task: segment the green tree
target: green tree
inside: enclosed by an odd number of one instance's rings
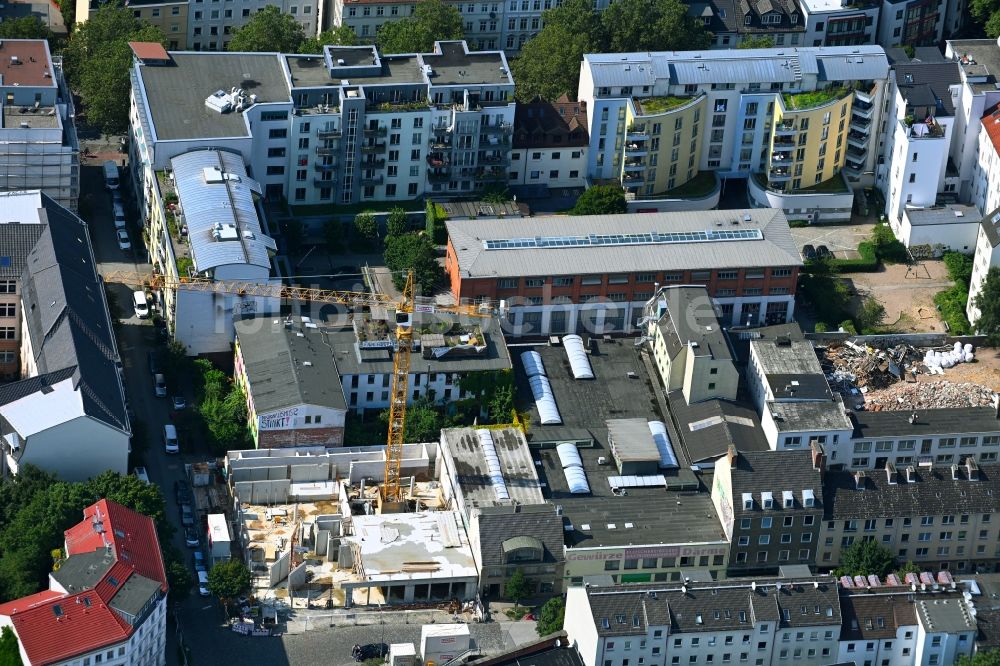
[[[52,37],[52,33],[38,16],[30,15],[18,18],[6,18],[0,22],[0,38],[9,39],[48,39]]]
[[[164,497],[158,485],[144,482],[132,475],[122,475],[113,471],[107,471],[85,483],[86,490],[93,498],[104,498],[115,502],[153,519],[156,524],[161,541],[165,543],[172,537],[174,530],[166,515]]]
[[[193,577],[185,564],[183,556],[176,547],[170,546],[164,550],[164,556],[167,580],[169,587],[170,598],[175,601],[180,601],[188,597],[192,586],[194,582]]]
[[[886,314],[885,307],[875,298],[871,296],[867,296],[862,301],[855,317],[858,328],[864,333],[879,326],[884,322]]]
[[[626,199],[623,191],[618,185],[597,185],[588,189],[580,196],[571,212],[574,215],[589,215],[625,213],[627,209]]]
[[[760,49],[771,48],[775,46],[774,38],[769,36],[762,35],[743,40],[738,46],[739,49]]]
[[[905,578],[905,575],[909,573],[920,574],[922,570],[919,566],[915,565],[912,561],[907,561],[905,564],[898,568],[895,572],[901,580]]]
[[[356,216],[354,220],[354,229],[357,240],[362,244],[370,248],[378,238],[378,224],[372,211],[363,211]]]
[[[543,12],[543,29],[534,37],[525,43],[518,56],[511,64],[518,99],[527,102],[538,97],[552,102],[565,93],[575,98],[577,94],[580,65],[584,53],[601,51],[602,34],[599,20],[590,0],[566,0],[561,6]]]
[[[230,387],[219,396],[213,395],[202,402],[200,408],[200,413],[203,418],[209,434],[211,448],[213,452],[220,455],[227,451],[245,447],[248,443],[246,402],[242,390],[235,387]]]
[[[441,417],[430,402],[422,400],[408,407],[406,412],[405,431],[405,438],[407,442],[418,442],[437,441],[440,437],[440,432],[442,425]],[[379,415],[379,419],[387,430],[389,419],[389,410],[383,410]]]
[[[133,54],[128,41],[164,43],[164,37],[157,28],[135,18],[133,10],[114,3],[108,3],[91,13],[89,19],[74,31],[64,51],[64,60],[67,76],[72,86],[81,96],[88,123],[107,133],[123,132],[128,126],[128,111],[130,91],[130,72],[133,62]]]
[[[955,666],[1000,666],[1000,650],[997,649],[979,650],[972,656],[961,655],[955,662]]]
[[[488,407],[490,418],[494,423],[509,423],[514,405],[513,398],[513,388],[509,385],[504,385],[497,388],[489,400]]]
[[[975,327],[978,333],[987,335],[989,344],[994,346],[1000,343],[1000,268],[990,268],[979,293],[973,299],[974,306],[981,313],[975,323]]]
[[[516,608],[519,604],[521,600],[527,597],[531,594],[531,588],[530,583],[521,570],[517,568],[507,581],[504,587],[504,597],[514,602]]]
[[[444,271],[437,259],[435,246],[424,234],[411,233],[386,239],[384,258],[385,265],[393,272],[393,282],[397,289],[401,289],[405,286],[406,272],[412,270],[419,291],[427,296],[433,294],[444,277]]]
[[[546,602],[541,608],[538,615],[536,626],[537,633],[541,638],[560,631],[563,629],[565,610],[565,603],[562,597],[553,597]]]
[[[277,6],[269,5],[253,14],[252,18],[242,27],[236,30],[227,47],[230,52],[268,52],[297,53],[301,44],[305,41],[305,36],[301,25],[289,14],[283,14]]]
[[[679,0],[617,0],[601,13],[601,23],[606,51],[614,53],[641,51],[692,50],[709,48],[711,37],[701,24],[688,14],[688,6]]]
[[[378,28],[376,42],[382,52],[388,54],[403,53],[431,52],[436,40],[451,40],[462,39],[464,35],[462,17],[456,8],[439,0],[420,0],[411,16],[400,20],[385,22]]]
[[[335,26],[333,29],[321,32],[318,37],[305,39],[298,47],[298,52],[303,53],[321,53],[325,45],[338,46],[352,46],[357,44],[358,38],[353,29],[348,25],[345,24],[340,26]]]
[[[207,587],[210,592],[223,600],[232,599],[249,590],[252,582],[252,573],[242,561],[235,559],[230,559],[215,565],[209,570]]]
[[[389,211],[387,222],[387,236],[400,236],[406,233],[409,225],[407,213],[402,207],[395,207]]]
[[[300,219],[294,218],[287,218],[281,221],[280,226],[289,251],[295,253],[300,251],[304,242],[304,226]]]
[[[342,223],[336,218],[329,218],[324,222],[323,229],[324,239],[327,251],[331,253],[337,253],[341,251],[344,233]]]
[[[799,282],[799,292],[808,303],[814,308],[817,318],[835,330],[846,316],[850,300],[848,289],[844,282],[835,276],[828,260],[824,259],[807,261]]]
[[[5,625],[0,633],[0,666],[22,666],[23,662],[20,655],[19,642],[15,633],[10,625]]]
[[[841,552],[840,565],[834,572],[837,576],[875,575],[882,577],[893,571],[897,564],[893,551],[887,547],[872,539],[853,542],[851,546]]]
[[[484,190],[484,191],[479,198],[484,202],[494,204],[505,204],[511,201],[512,197],[509,189],[503,186],[493,186]]]

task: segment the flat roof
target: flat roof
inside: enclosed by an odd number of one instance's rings
[[[838,395],[834,395],[832,399],[808,401],[771,401],[764,406],[773,415],[778,432],[841,430],[853,431],[853,423],[846,413],[842,398]],[[803,441],[803,446],[809,443]]]
[[[421,54],[422,63],[431,66],[433,73],[430,78],[431,85],[503,84],[514,85],[503,51],[490,51],[470,52],[465,41],[441,41],[435,43],[435,52],[431,54]]]
[[[46,40],[30,39],[4,39],[0,43],[0,87],[12,86],[55,87],[56,83],[49,54],[48,44]]]
[[[617,458],[624,462],[660,462],[660,456],[646,419],[642,418],[632,418],[630,419],[611,419],[607,421],[609,438],[613,443]]]
[[[698,464],[710,463],[727,452],[731,444],[739,451],[768,451],[769,446],[762,429],[758,415],[752,405],[739,403],[727,400],[714,399],[688,404],[682,391],[678,389],[667,394],[668,405],[675,430],[679,436],[673,446],[679,458]]]
[[[813,344],[810,340],[779,337],[751,340],[750,344],[752,352],[764,373],[768,375],[816,375],[823,376],[823,372]]]
[[[243,88],[247,95],[257,94],[258,103],[277,102],[290,103],[290,93],[280,57],[278,53],[176,52],[170,52],[172,65],[166,66],[151,66],[136,64],[136,70],[143,89],[157,140],[205,139],[250,136],[246,115],[233,112],[221,114],[206,107],[205,100],[218,90],[228,91],[231,87]]]
[[[510,498],[502,499],[491,478],[481,439],[474,428],[448,428],[441,431],[442,442],[447,448],[454,462],[457,479],[466,502],[475,506],[515,503],[523,505],[544,503],[544,499],[536,470],[523,432],[515,428],[493,429],[489,430],[502,473],[504,489]]]
[[[36,129],[57,129],[61,127],[60,117],[54,107],[40,107],[36,109],[32,107],[20,107],[16,105],[9,105],[4,107],[2,122],[4,128],[16,129],[25,125],[29,128]]]
[[[668,267],[672,270],[753,267],[802,266],[802,261],[783,212],[779,208],[605,215],[457,220],[446,222],[450,242],[458,261],[458,269],[462,278],[520,277],[527,275],[567,275],[654,271]]]
[[[972,613],[969,605],[961,594],[943,596],[936,596],[932,599],[921,598],[915,602],[917,614],[926,631],[938,633],[954,633],[968,631],[974,631],[976,627],[976,618]]]
[[[949,40],[945,43],[950,49],[952,53],[958,56],[961,69],[965,75],[965,82],[976,93],[996,92],[997,88],[997,77],[1000,72],[1000,47],[995,39],[970,39],[966,40]],[[969,57],[967,62],[960,61],[965,55]]]
[[[246,264],[270,270],[270,253],[276,251],[275,241],[264,234],[253,195],[261,193],[260,185],[249,177],[241,155],[227,150],[195,150],[171,158],[171,165],[180,204],[188,230],[188,237],[196,271],[203,272],[225,265]]]
[[[904,214],[913,226],[952,224],[979,224],[981,217],[977,208],[971,205],[959,204],[947,204],[930,208],[916,209],[904,209]]]
[[[1000,421],[997,417],[997,410],[992,407],[945,408],[912,410],[901,404],[899,411],[855,411],[852,416],[854,423],[854,439],[886,437],[923,437],[942,434],[963,434],[1000,433]],[[914,412],[918,418],[911,423],[910,416]]]
[[[332,349],[324,330],[314,325],[308,317],[292,317],[261,316],[234,321],[234,325],[255,409],[259,413],[305,404],[310,404],[336,409],[346,410],[346,404]]]
[[[470,545],[466,539],[460,516],[454,511],[439,511],[404,514],[356,515],[352,517],[353,535],[345,538],[355,546],[356,561],[367,581],[412,580],[416,578],[431,578],[439,580],[449,578],[479,578]]]
[[[732,355],[718,320],[713,303],[705,286],[672,286],[663,288],[653,297],[662,315],[657,324],[663,336],[671,358],[675,357],[682,347],[695,343],[692,353],[697,356],[708,355],[717,360],[732,360]]]

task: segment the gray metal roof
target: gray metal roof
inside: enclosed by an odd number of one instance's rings
[[[224,150],[196,150],[173,157],[171,163],[181,209],[188,228],[188,235],[196,270],[202,273],[224,265],[247,264],[270,270],[269,252],[276,251],[275,241],[263,233],[253,195],[260,192],[260,185],[249,178],[241,155]],[[233,238],[216,239],[213,234],[230,228],[235,225]],[[210,182],[209,171],[222,171],[220,182]]]
[[[940,435],[979,434],[1000,434],[1000,421],[997,417],[997,410],[991,407],[968,407],[966,408],[944,408],[891,411],[855,411],[852,415],[855,425],[853,439],[875,438],[882,437],[888,438],[925,437]],[[918,417],[912,422],[910,417],[914,413]]]
[[[839,395],[834,395],[832,399],[818,400],[781,402],[777,401],[768,403],[765,407],[773,415],[777,431],[785,433],[794,432],[837,430],[853,430],[853,423],[850,418],[845,412],[843,401]]]
[[[305,326],[300,317],[289,318],[291,325],[287,326],[282,318],[262,316],[235,321],[234,326],[256,412],[261,413],[306,404],[345,410],[346,405],[332,350],[324,330]]]
[[[83,410],[94,418],[122,431],[129,432],[123,390],[118,372],[119,359],[115,338],[105,300],[103,282],[97,272],[86,223],[43,193],[41,197],[42,207],[38,212],[44,230],[28,256],[21,282],[24,321],[34,346],[32,350],[38,374],[42,375],[76,367],[76,388],[81,391]],[[4,211],[0,208],[0,224],[4,219]]]
[[[648,425],[648,421],[641,418],[631,418],[629,419],[609,419],[607,423],[609,438],[613,443],[617,458],[624,462],[639,462],[660,461],[659,453]]]
[[[228,91],[233,87],[243,88],[247,95],[256,94],[259,102],[291,102],[288,84],[280,56],[275,53],[171,52],[172,66],[150,66],[135,64],[135,71],[146,98],[156,140],[202,139],[250,136],[247,116],[232,112],[221,115],[205,106],[205,99],[220,89]]]
[[[948,204],[940,206],[935,206],[931,208],[917,209],[905,209],[904,213],[912,226],[955,224],[978,224],[981,218],[975,206],[963,204]]]
[[[489,472],[481,441],[474,428],[448,428],[442,430],[442,444],[447,447],[455,466],[455,473],[465,501],[471,506],[490,506],[496,503],[506,504],[512,501],[522,505],[540,504],[544,502],[540,484],[524,434],[520,430],[509,428],[490,431],[510,500],[498,500]]]
[[[783,212],[777,209],[749,209],[684,212],[578,216],[557,216],[516,219],[486,219],[447,221],[447,230],[457,258],[461,277],[520,277],[526,275],[569,275],[670,270],[691,270],[721,268],[800,266],[802,261]],[[712,233],[759,230],[763,237],[759,239],[717,240],[618,245],[610,244],[572,247],[522,247],[511,249],[486,249],[486,241],[599,235],[702,232]]]
[[[674,358],[681,348],[693,342],[698,345],[695,355],[708,355],[717,360],[731,359],[732,355],[722,331],[707,289],[703,286],[672,286],[663,288],[653,297],[657,305],[664,305],[663,314],[659,320],[658,325],[671,358]]]
[[[688,405],[682,391],[678,389],[667,395],[669,409],[681,444],[680,450],[691,464],[706,463],[726,454],[731,444],[739,451],[768,451],[769,447],[762,430],[758,416],[752,406],[719,399],[712,399]],[[675,442],[675,452],[679,448]]]
[[[911,106],[926,106],[933,107],[940,104],[934,115],[950,116],[954,115],[955,109],[950,90],[950,86],[961,84],[961,75],[958,62],[939,62],[935,63],[919,62],[910,64],[900,64],[895,66],[896,84],[905,101]]]
[[[791,47],[764,49],[688,51],[596,54],[584,54],[584,66],[591,69],[595,87],[610,87],[652,85],[658,81],[675,85],[719,83],[786,82],[800,81],[803,74],[813,74],[821,81],[848,81],[887,78],[889,67],[884,50],[878,46],[840,46],[836,47]]]
[[[160,583],[133,572],[119,588],[109,602],[109,606],[116,611],[134,617],[138,616],[147,605],[151,599],[159,594],[161,589]]]

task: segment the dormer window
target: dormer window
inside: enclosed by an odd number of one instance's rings
[[[752,15],[748,13],[748,14],[745,15],[744,25],[748,26],[751,25],[752,19]]]

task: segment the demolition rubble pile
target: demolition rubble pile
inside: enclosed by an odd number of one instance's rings
[[[832,389],[842,394],[846,403],[857,409],[882,410],[903,410],[921,408],[991,406],[995,396],[991,389],[973,383],[954,383],[947,381],[914,381],[917,374],[945,374],[945,369],[960,363],[974,361],[973,346],[956,343],[951,347],[927,349],[901,344],[881,349],[846,341],[844,345],[827,348],[824,360],[824,368]]]

